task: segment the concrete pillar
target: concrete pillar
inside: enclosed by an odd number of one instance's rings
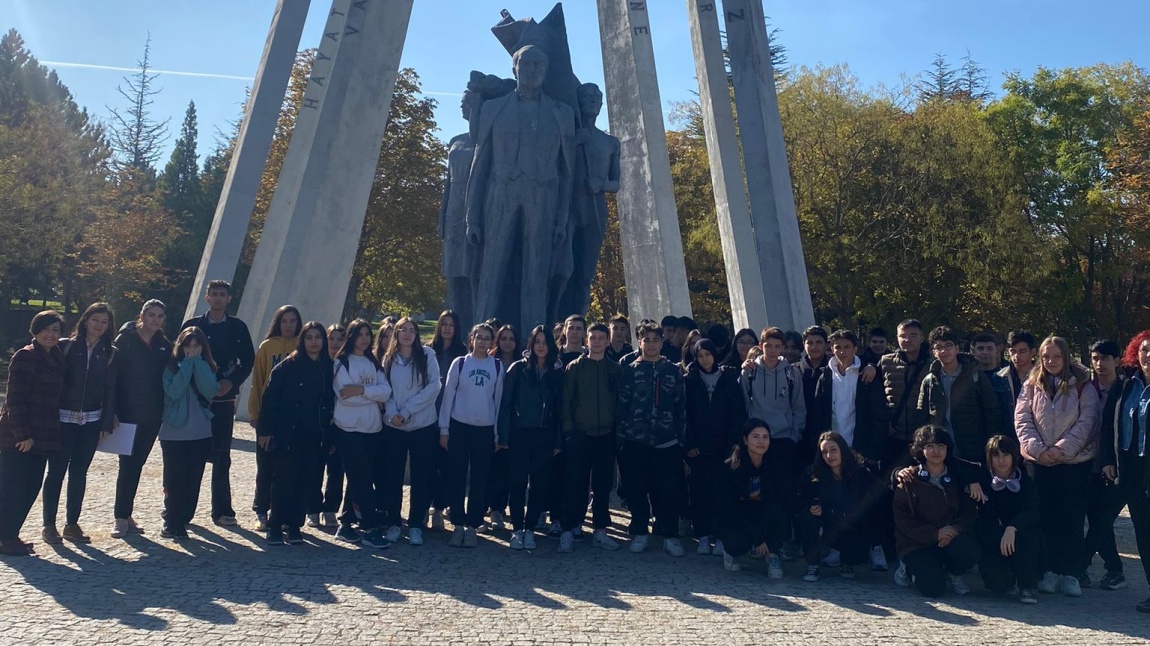
[[[722,0],[747,187],[766,300],[768,324],[786,329],[800,330],[815,322],[788,166],[767,35],[762,0]]]
[[[747,328],[759,329],[767,320],[767,309],[763,284],[751,221],[723,53],[718,16],[718,0],[687,0],[691,35],[706,141],[734,325],[736,329]]]
[[[202,314],[208,308],[202,297],[208,282],[214,279],[233,280],[286,89],[310,5],[310,0],[279,0],[271,24],[263,53],[249,97],[226,179],[201,260],[184,319]]]
[[[690,315],[691,307],[671,175],[646,2],[633,0],[597,0],[607,99],[611,133],[621,141],[620,190],[617,195],[629,310],[633,322],[646,317],[658,319],[667,314]]]
[[[278,189],[295,192],[284,201],[292,213],[284,236],[261,238],[260,248],[269,245],[279,253],[265,253],[259,268],[254,263],[252,275],[262,277],[255,283],[250,277],[238,313],[254,330],[265,329],[275,309],[288,302],[297,306],[305,320],[318,320],[330,325],[340,316],[357,251],[408,26],[413,0],[352,0],[329,74],[323,82],[327,89],[322,101],[312,108],[318,113],[314,136],[308,141],[293,138],[288,151],[303,146],[305,158],[301,175],[288,177],[281,173]],[[239,402],[240,414],[246,412],[246,402]]]
[[[240,317],[250,323],[256,322],[244,316],[261,316],[264,311],[272,312],[284,303],[269,303],[272,285],[285,252],[291,257],[298,252],[311,214],[296,209],[295,204],[299,198],[318,126],[332,76],[332,69],[345,33],[357,31],[360,27],[348,28],[352,0],[333,0],[313,64],[309,79],[292,132],[292,137],[280,171],[248,279],[239,310]],[[362,11],[358,11],[356,19],[362,27]],[[301,219],[296,221],[297,213]]]

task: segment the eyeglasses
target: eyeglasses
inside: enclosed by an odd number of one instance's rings
[[[753,347],[758,344],[754,341],[749,339],[742,339],[737,342],[737,347]]]

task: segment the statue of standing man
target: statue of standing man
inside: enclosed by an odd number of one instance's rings
[[[521,334],[539,324],[549,324],[557,317],[559,294],[550,294],[551,277],[570,276],[572,269],[567,231],[573,181],[575,126],[574,110],[541,92],[549,60],[542,50],[529,44],[513,54],[513,70],[517,83],[515,92],[483,103],[475,136],[475,150],[467,193],[466,231],[469,244],[482,249],[476,293],[476,320],[498,317],[509,320],[508,312],[517,312]]]
[[[559,308],[559,320],[571,313],[586,313],[590,303],[590,286],[594,279],[607,225],[607,209],[605,193],[618,193],[620,172],[620,140],[597,128],[595,122],[603,107],[603,94],[595,83],[586,83],[579,86],[577,94],[583,128],[578,135],[577,160],[571,217],[569,225],[573,270],[568,280],[558,288],[562,295]]]

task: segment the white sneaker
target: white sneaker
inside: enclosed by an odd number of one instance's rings
[[[338,526],[338,521],[337,516],[335,512],[324,512],[322,516],[323,526],[330,528]]]
[[[729,554],[724,552],[723,555],[723,564],[725,569],[729,571],[739,571],[743,568],[741,566],[737,561],[737,559]]]
[[[781,579],[784,575],[780,556],[772,554],[768,560],[768,577],[772,579]]]
[[[523,530],[523,546],[525,550],[532,550],[536,549],[537,545],[534,531],[530,530]]]
[[[873,571],[884,572],[890,570],[886,559],[884,549],[880,546],[874,546],[870,553],[870,558],[871,566]]]
[[[711,555],[716,556],[724,556],[726,555],[723,544],[721,540],[715,540]]]
[[[704,536],[698,540],[697,554],[702,555],[710,555],[712,552],[712,548],[711,541],[712,537],[708,536]]]
[[[438,509],[434,509],[432,514],[431,525],[431,529],[434,531],[445,531],[445,523],[443,511]]]
[[[307,520],[306,525],[311,528],[316,528],[320,527],[320,517],[318,513],[307,514]]]
[[[831,568],[837,568],[841,566],[841,555],[839,551],[834,549],[830,549],[826,557],[822,561],[822,565]]]
[[[905,564],[900,562],[899,567],[894,571],[893,579],[896,586],[905,588],[910,587],[912,582],[907,572]]]
[[[414,528],[409,528],[408,536],[410,545],[415,546],[419,546],[424,544],[423,531],[420,527],[416,527]]]
[[[952,575],[948,574],[947,578],[953,591],[959,595],[966,595],[970,593],[970,589],[961,575]]]
[[[400,527],[395,525],[391,525],[387,530],[385,536],[386,540],[391,543],[395,543],[399,541],[401,537],[402,532]]]
[[[510,549],[519,551],[524,549],[523,540],[523,530],[513,531],[509,544]]]
[[[649,539],[647,535],[633,536],[630,543],[629,550],[632,553],[642,553],[646,551]]]
[[[1082,592],[1081,585],[1077,577],[1070,575],[1063,575],[1061,582],[1061,590],[1064,595],[1072,597],[1078,597],[1082,596]]]
[[[679,539],[675,538],[665,538],[663,546],[663,550],[673,557],[681,557],[685,556],[685,551]]]
[[[593,532],[591,543],[593,547],[597,547],[609,551],[614,551],[619,549],[619,544],[607,534],[606,529],[598,529]]]
[[[560,534],[558,550],[559,553],[569,553],[573,552],[574,538],[572,533],[568,531],[565,531]]]
[[[129,521],[126,519],[114,519],[114,528],[111,533],[111,538],[124,538],[130,531]]]
[[[1052,572],[1048,571],[1043,576],[1038,583],[1037,586],[1038,591],[1045,594],[1053,594],[1058,590],[1060,582],[1060,577]]]

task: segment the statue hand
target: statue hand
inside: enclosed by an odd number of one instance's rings
[[[604,182],[600,178],[589,177],[587,180],[587,185],[588,189],[591,194],[597,194],[603,191]]]
[[[468,242],[474,246],[478,246],[482,244],[482,230],[478,227],[468,226],[466,232]]]

